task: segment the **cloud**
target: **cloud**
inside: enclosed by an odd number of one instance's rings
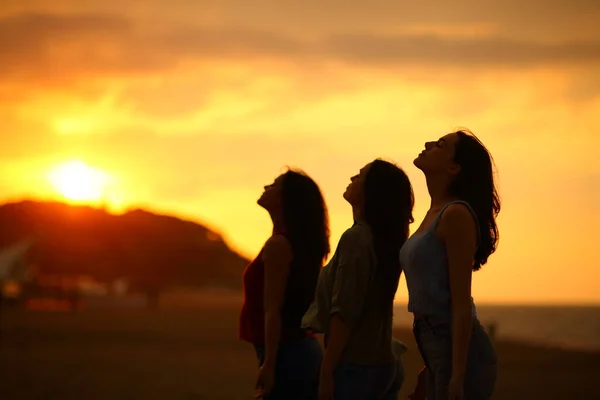
[[[0,19],[0,65],[3,70],[18,69],[44,69],[50,61],[59,56],[61,46],[67,47],[74,42],[83,43],[87,42],[92,44],[104,40],[121,37],[129,33],[131,26],[127,19],[115,16],[89,14],[72,16],[48,14],[23,14]],[[73,49],[83,53],[85,48]],[[68,70],[70,66],[66,65],[64,69]]]
[[[562,65],[563,64],[600,64],[600,42],[578,42],[555,44],[545,44],[512,40],[499,37],[453,38],[444,38],[420,35],[411,36],[355,35],[341,35],[331,38],[327,47],[337,57],[358,63],[389,64],[398,64],[407,63],[433,66],[445,65],[469,67],[478,66],[489,68],[506,67]]]
[[[118,15],[77,14],[62,15],[56,14],[21,14],[0,19],[0,72],[15,76],[62,77],[74,74],[85,77],[90,74],[121,74],[150,72],[172,68],[188,59],[198,60],[215,59],[222,57],[249,58],[275,55],[282,58],[303,53],[307,49],[294,39],[267,31],[237,28],[185,27],[170,29],[165,32],[156,32],[140,29],[134,25],[134,20]]]
[[[130,106],[136,114],[151,118],[184,118],[191,115],[200,110],[205,106],[210,106],[210,95],[215,89],[211,82],[203,79],[200,83],[197,79],[190,78],[177,79],[177,73],[173,76],[162,79],[157,83],[135,84],[125,88],[119,95],[119,104],[126,106]]]
[[[369,34],[346,31],[336,34],[324,34],[308,39],[299,33],[295,35],[274,30],[226,26],[172,26],[159,31],[136,25],[135,20],[124,16],[105,14],[21,14],[0,19],[0,71],[6,77],[67,79],[72,78],[87,78],[99,75],[146,73],[171,69],[187,61],[235,62],[271,59],[293,63],[322,63],[339,60],[358,65],[417,65],[434,68],[442,66],[501,68],[505,67],[560,66],[565,64],[596,65],[600,62],[600,41],[588,40],[549,43],[513,39],[497,36],[461,37],[404,33],[396,34]]]
[[[144,43],[144,37],[137,34],[132,20],[118,15],[90,14],[21,14],[0,19],[0,72],[5,79],[27,81],[31,79],[42,80],[57,80],[62,81],[93,78],[98,75],[124,74],[149,72],[173,66],[178,60],[174,58],[165,57],[164,51],[155,51],[150,43]]]

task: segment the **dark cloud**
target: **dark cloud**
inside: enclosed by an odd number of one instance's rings
[[[173,68],[183,61],[228,58],[234,57],[239,60],[268,57],[286,58],[301,55],[307,51],[306,45],[293,39],[270,32],[257,30],[205,28],[201,27],[177,28],[161,33],[138,29],[134,25],[132,20],[116,15],[72,14],[68,15],[38,14],[24,14],[0,19],[0,71],[5,78],[28,79],[84,79],[97,75],[126,74],[137,74]]]
[[[10,68],[44,68],[44,62],[48,61],[58,49],[61,44],[93,42],[103,39],[121,37],[129,32],[131,24],[127,20],[116,16],[100,15],[83,15],[69,16],[46,14],[24,14],[0,19],[0,61],[3,69]]]
[[[441,65],[497,67],[528,66],[546,66],[566,64],[596,64],[600,62],[600,42],[576,42],[556,44],[548,44],[525,42],[496,37],[456,39],[419,35],[395,36],[358,35],[341,35],[330,39],[327,46],[329,51],[338,57],[357,63],[401,63],[422,64],[432,66]]]
[[[155,53],[150,46],[138,43],[138,36],[130,19],[114,15],[79,14],[69,15],[43,14],[23,14],[0,19],[0,72],[6,77],[68,79],[77,75],[83,78],[95,73],[104,74],[135,72],[142,72],[148,68],[153,69],[170,66],[174,60],[165,59],[161,49]]]
[[[170,51],[177,54],[201,57],[222,56],[232,55],[236,56],[273,55],[277,55],[283,57],[303,54],[310,50],[308,45],[289,37],[272,32],[259,30],[231,28],[227,29],[203,28],[190,28],[180,30],[161,37],[156,37],[154,44],[157,48]]]
[[[597,65],[600,60],[600,41],[576,41],[552,44],[495,37],[454,38],[429,35],[380,35],[344,33],[317,37],[310,41],[274,31],[244,28],[178,27],[158,33],[137,28],[132,21],[120,16],[87,14],[58,15],[44,14],[25,14],[0,19],[0,70],[5,76],[72,77],[85,78],[95,74],[120,74],[149,72],[171,68],[186,60],[211,60],[227,58],[242,62],[256,59],[271,58],[296,63],[333,60],[342,60],[356,64],[397,65],[416,64],[435,68],[440,65],[465,67],[476,66],[489,68],[513,66],[518,67],[572,64]]]

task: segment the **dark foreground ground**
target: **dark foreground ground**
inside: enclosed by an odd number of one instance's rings
[[[0,345],[0,399],[77,399],[201,399],[212,400],[227,399],[242,400],[251,398],[256,362],[251,347],[236,340],[237,301],[218,301],[189,309],[169,309],[158,312],[139,310],[86,310],[75,312],[31,312],[4,310],[1,316]],[[495,399],[600,399],[600,354],[545,348],[501,341],[497,345],[500,361],[500,374]],[[405,400],[407,391],[412,387],[421,362],[409,331],[398,330],[397,335],[412,347],[405,357],[407,379],[401,398]]]

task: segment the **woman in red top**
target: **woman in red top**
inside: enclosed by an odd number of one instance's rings
[[[301,328],[301,319],[313,300],[318,276],[324,261],[329,253],[329,238],[328,215],[323,197],[316,183],[303,172],[288,170],[267,187],[257,203],[269,213],[273,223],[273,232],[256,259],[247,266],[243,274],[244,302],[240,317],[239,335],[241,339],[251,343],[255,346],[260,366],[256,387],[256,397],[271,400],[317,399],[318,378],[322,354],[320,345],[311,333]]]

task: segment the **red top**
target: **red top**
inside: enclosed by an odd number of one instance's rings
[[[250,343],[261,345],[265,343],[264,286],[264,266],[261,253],[247,266],[243,274],[244,300],[239,321],[239,338]],[[314,296],[314,287],[316,283],[311,285],[310,280],[297,278],[299,269],[297,264],[292,262],[282,310],[281,340],[293,340],[302,339],[312,334],[300,328],[302,318]],[[303,275],[312,275],[307,274],[305,270]]]

